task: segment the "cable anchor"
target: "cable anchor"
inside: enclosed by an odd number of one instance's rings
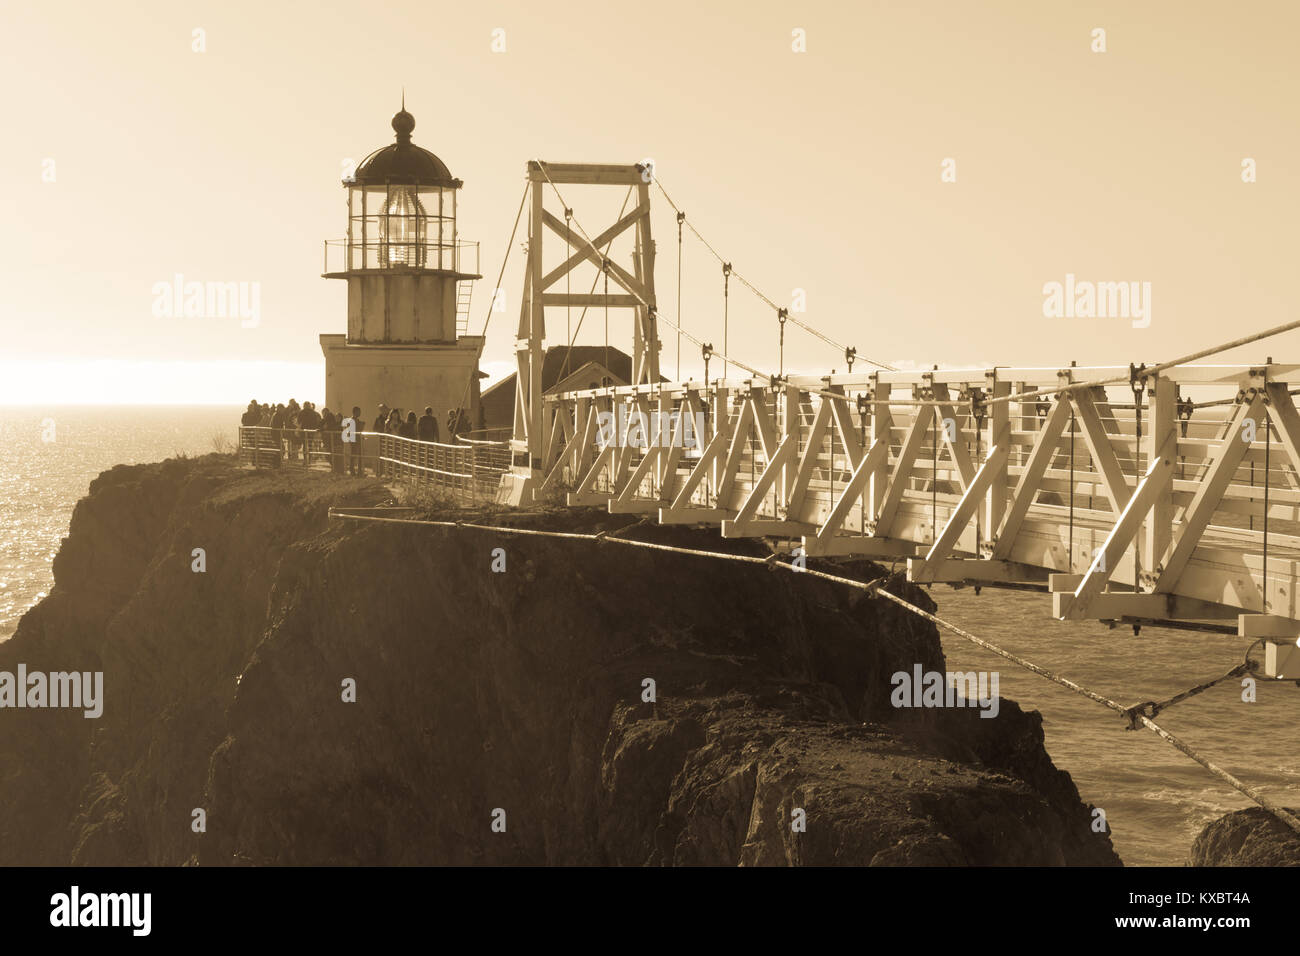
[[[1144,717],[1152,721],[1158,715],[1161,709],[1155,701],[1145,701],[1123,709],[1122,714],[1128,721],[1127,730],[1136,730],[1141,729],[1140,718]]]
[[[857,410],[861,419],[864,424],[869,420],[871,409],[871,402],[869,394],[864,392],[856,395],[856,402]]]
[[[1135,404],[1140,404],[1140,397],[1145,385],[1145,381],[1147,377],[1145,363],[1138,365],[1130,364],[1130,388],[1135,397]]]
[[[982,424],[987,415],[986,397],[982,388],[973,386],[969,390],[969,398],[972,418],[976,421],[977,432],[982,429]]]

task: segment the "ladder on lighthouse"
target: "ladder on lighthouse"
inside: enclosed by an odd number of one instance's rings
[[[456,333],[458,337],[468,334],[470,316],[469,312],[473,285],[472,280],[460,280],[457,285]]]

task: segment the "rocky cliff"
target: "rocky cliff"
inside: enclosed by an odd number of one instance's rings
[[[740,564],[588,541],[503,535],[490,531],[328,520],[329,506],[381,504],[389,491],[375,482],[293,472],[253,473],[214,456],[106,471],[78,505],[54,566],[56,585],[0,649],[0,669],[104,671],[104,712],[96,721],[78,711],[0,710],[0,863],[133,864],[1038,864],[1113,865],[1119,862],[1072,783],[1044,752],[1040,718],[1005,699],[993,720],[972,709],[896,710],[889,701],[893,672],[945,669],[935,630],[891,604],[822,581]],[[626,535],[711,549],[758,547],[701,532],[645,525]],[[496,518],[522,524],[614,530],[630,519],[588,512]],[[198,547],[207,568],[193,570]]]
[[[1196,866],[1300,866],[1300,836],[1274,815],[1260,807],[1251,807],[1224,816],[1208,824],[1197,837],[1192,848],[1189,865]],[[1287,808],[1293,816],[1300,813],[1297,808]]]

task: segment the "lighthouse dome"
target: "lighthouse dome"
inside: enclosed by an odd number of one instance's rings
[[[396,185],[433,186],[457,189],[463,185],[461,181],[454,178],[445,164],[435,154],[411,143],[411,134],[415,126],[415,118],[403,108],[392,119],[396,142],[370,153],[357,167],[353,179],[344,182],[350,186]]]

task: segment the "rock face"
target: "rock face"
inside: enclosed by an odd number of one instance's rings
[[[893,605],[823,581],[741,564],[588,541],[504,535],[493,531],[327,520],[329,506],[379,504],[389,492],[375,482],[291,472],[253,473],[212,457],[112,469],[91,484],[55,563],[56,586],[0,648],[0,670],[104,670],[104,717],[87,721],[80,711],[0,710],[0,864],[595,864],[1118,865],[1107,835],[1092,833],[1090,809],[1044,751],[1040,718],[1003,699],[998,717],[984,720],[976,709],[895,709],[890,703],[892,673],[945,668],[934,628]],[[759,547],[701,532],[646,525],[624,534],[711,550]],[[567,513],[510,517],[512,523],[614,530],[630,523],[622,515]],[[206,572],[191,570],[195,547],[205,549]],[[504,548],[505,573],[491,571],[495,548]],[[206,832],[193,832],[194,810],[206,815]],[[655,702],[642,700],[646,679],[654,681]],[[881,570],[865,564],[848,572],[874,576]]]
[[[1300,866],[1300,835],[1272,814],[1259,806],[1227,814],[1207,825],[1197,837],[1193,845],[1189,864],[1193,866]],[[1300,814],[1296,808],[1288,808],[1292,815]]]

